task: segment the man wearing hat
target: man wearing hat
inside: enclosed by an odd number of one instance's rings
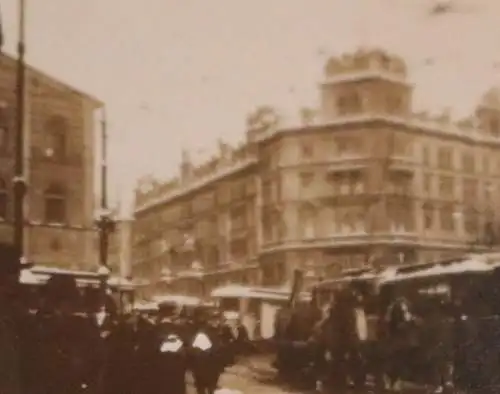
[[[78,313],[82,300],[74,276],[56,275],[51,277],[45,286],[46,310],[41,313],[39,321],[39,337],[41,364],[41,392],[47,394],[56,392],[71,393],[87,392],[95,382],[95,367],[99,365],[100,349],[101,351],[99,332],[94,320]]]
[[[20,324],[22,317],[19,294],[19,277],[22,269],[29,266],[23,265],[24,261],[19,261],[15,250],[11,245],[0,244],[0,309],[2,312],[0,315],[0,393],[19,394],[23,391],[22,383],[23,377],[21,328]]]

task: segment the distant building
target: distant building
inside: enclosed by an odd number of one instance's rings
[[[75,268],[93,268],[96,264],[94,217],[95,179],[95,111],[103,105],[100,101],[30,67],[26,70],[26,166],[28,186],[26,199],[25,256],[37,264]],[[12,242],[13,203],[14,149],[16,126],[16,61],[3,53],[0,57],[0,242]]]
[[[492,244],[498,230],[500,167],[500,94],[495,89],[487,92],[468,118],[458,122],[452,121],[447,113],[437,116],[414,113],[412,109],[413,86],[408,82],[406,65],[402,59],[379,50],[357,52],[328,60],[321,88],[321,107],[318,111],[302,110],[302,125],[291,127],[281,125],[279,115],[270,108],[261,108],[249,117],[246,139],[241,147],[231,148],[222,144],[218,157],[196,168],[185,154],[179,177],[165,184],[151,182],[139,186],[136,195],[135,220],[133,227],[133,268],[137,275],[158,281],[162,267],[170,266],[174,273],[171,287],[189,288],[193,291],[227,282],[256,283],[268,286],[288,284],[294,268],[303,268],[316,277],[334,275],[342,270],[357,268],[367,264],[385,264],[408,263],[464,253],[473,247],[482,250]],[[190,269],[193,260],[199,260],[204,268],[203,272]],[[184,236],[195,241],[194,246],[186,249]]]
[[[132,219],[122,217],[118,217],[115,222],[116,224],[115,231],[111,234],[110,239],[108,258],[109,267],[114,275],[124,278],[131,276],[131,233]]]

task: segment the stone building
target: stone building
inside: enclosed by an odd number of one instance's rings
[[[294,268],[304,268],[314,277],[334,275],[340,271],[370,264],[408,263],[461,254],[473,248],[481,250],[491,246],[496,240],[500,173],[500,94],[495,90],[487,91],[467,119],[452,120],[447,112],[435,117],[412,109],[413,87],[407,78],[407,68],[403,59],[380,50],[362,50],[327,61],[320,89],[321,105],[318,110],[303,109],[301,125],[285,126],[273,108],[261,107],[249,117],[245,143],[239,148],[233,150],[223,144],[217,157],[202,166],[194,167],[185,156],[178,178],[166,184],[150,181],[138,188],[136,195],[133,253],[135,273],[161,282],[161,267],[172,267],[172,287],[188,274],[196,279],[191,282],[212,286],[230,281],[276,286],[288,283]],[[196,259],[203,270],[188,269]]]
[[[29,66],[26,72],[26,111],[25,164],[28,186],[26,199],[25,256],[39,265],[63,266],[70,268],[90,268],[96,265],[94,218],[95,176],[95,112],[102,104],[98,100],[71,87]],[[0,242],[12,242],[13,202],[14,149],[16,126],[16,61],[3,53],[0,57]]]
[[[131,276],[131,236],[132,222],[131,218],[123,217],[118,214],[116,214],[115,229],[111,234],[109,239],[108,260],[108,264],[113,275],[125,278]]]

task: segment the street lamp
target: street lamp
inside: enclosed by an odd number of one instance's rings
[[[115,231],[116,224],[111,211],[107,209],[101,209],[97,212],[95,222],[99,232],[99,263],[101,266],[108,267],[108,261],[109,239],[111,233]]]
[[[100,209],[97,213],[96,225],[99,231],[99,262],[101,266],[107,267],[108,261],[109,238],[111,233],[115,230],[115,221],[112,216],[112,212],[108,208],[107,181],[107,172],[108,168],[107,159],[107,125],[105,108],[102,106],[101,133],[101,194]]]
[[[25,7],[25,0],[19,0],[19,24],[18,55],[16,79],[16,108],[17,112],[16,119],[15,158],[13,185],[14,197],[14,230],[13,235],[17,258],[17,263],[20,264],[24,253],[24,199],[26,194],[27,184],[25,177],[24,160],[25,96],[26,92],[25,85]]]
[[[101,303],[100,308],[98,313],[101,313],[103,317],[104,316],[106,312],[106,301],[107,285],[111,271],[110,270],[107,266],[101,265],[100,265],[97,271],[97,274],[99,279],[101,298]]]

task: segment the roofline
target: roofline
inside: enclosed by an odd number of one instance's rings
[[[72,85],[67,82],[62,80],[57,77],[51,75],[46,72],[39,69],[35,67],[30,64],[26,64],[28,71],[35,74],[39,76],[53,81],[58,83],[67,89],[78,95],[83,97],[92,103],[95,109],[99,108],[104,107],[105,103],[94,96],[81,90],[76,88]],[[17,64],[17,58],[11,54],[5,52],[1,52],[0,56],[13,62]]]

